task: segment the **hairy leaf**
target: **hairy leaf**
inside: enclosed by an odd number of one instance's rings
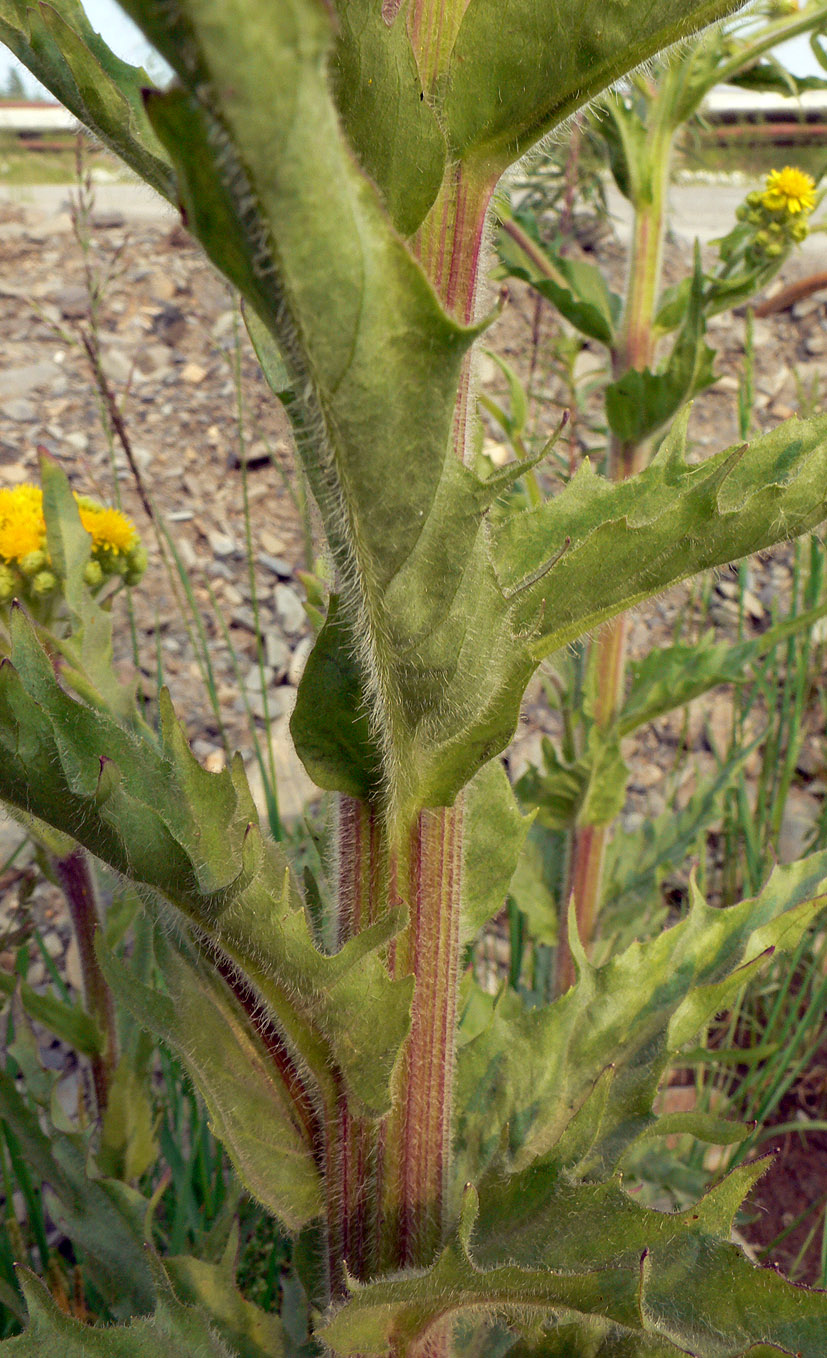
[[[610,428],[624,442],[640,442],[654,435],[695,395],[716,381],[713,367],[715,352],[705,342],[704,281],[699,248],[696,242],[694,271],[682,327],[673,345],[672,351],[660,371],[630,369],[606,388],[606,414]]]
[[[536,243],[530,257],[507,234],[502,233],[498,248],[510,274],[527,282],[544,297],[549,300],[566,320],[583,334],[610,348],[615,339],[615,328],[622,309],[621,297],[609,290],[602,273],[597,267],[585,261],[568,259]],[[543,265],[546,272],[538,272],[538,264]]]
[[[0,1114],[15,1135],[31,1172],[48,1186],[50,1213],[58,1227],[84,1252],[85,1272],[119,1318],[151,1311],[153,1289],[144,1249],[143,1223],[147,1202],[124,1184],[108,1179],[93,1179],[87,1172],[88,1147],[81,1135],[64,1132],[48,1133],[43,1127],[36,1111],[23,1099],[10,1075],[0,1070]]]
[[[703,1353],[704,1358],[739,1358],[755,1345],[779,1343],[804,1358],[820,1358],[827,1315],[827,1293],[798,1289],[770,1270],[758,1269],[727,1237],[740,1202],[767,1165],[762,1162],[741,1167],[684,1213],[665,1214],[638,1206],[617,1183],[573,1184],[553,1167],[539,1166],[485,1188],[477,1204],[475,1190],[466,1188],[460,1228],[430,1270],[358,1286],[322,1332],[327,1344],[338,1354],[409,1354],[434,1326],[443,1326],[465,1311],[508,1319],[517,1331],[552,1322],[586,1338],[593,1317],[608,1324],[600,1338],[628,1339],[628,1346],[573,1349],[576,1353],[663,1355],[672,1352]]]
[[[660,1079],[671,1057],[720,1009],[726,1007],[770,950],[791,950],[825,902],[819,895],[827,889],[827,852],[774,871],[760,896],[723,911],[709,908],[694,888],[689,915],[654,939],[635,944],[600,967],[589,966],[574,935],[573,940],[579,973],[578,983],[547,1009],[513,1013],[514,1004],[493,1006],[490,1026],[460,1049],[457,1068],[458,1091],[457,1180],[477,1180],[488,1165],[521,1167],[551,1153],[580,1176],[610,1173],[636,1138],[655,1124],[651,1108]]]
[[[464,810],[462,892],[463,903],[462,930],[464,938],[469,941],[475,937],[489,920],[503,908],[511,879],[533,818],[520,813],[505,768],[495,759],[478,772],[466,790]]]
[[[685,462],[686,414],[667,437],[652,464],[639,475],[618,483],[603,481],[585,463],[563,492],[545,505],[507,519],[495,528],[494,554],[503,588],[517,599],[516,621],[537,629],[530,648],[538,660],[609,617],[676,581],[711,565],[738,558],[815,526],[827,511],[827,418],[788,422],[748,444],[728,449],[695,466]]]
[[[275,1314],[266,1312],[243,1297],[236,1286],[233,1258],[237,1244],[237,1234],[235,1231],[220,1264],[213,1264],[187,1256],[174,1256],[164,1260],[164,1268],[182,1302],[199,1308],[210,1316],[212,1324],[237,1358],[289,1358],[293,1352],[280,1317]]]
[[[198,937],[232,968],[239,967],[290,1048],[323,1087],[337,1067],[358,1104],[376,1114],[387,1108],[389,1076],[407,1027],[408,982],[391,982],[377,951],[399,925],[392,916],[353,939],[334,957],[318,952],[284,853],[262,835],[240,761],[221,775],[208,774],[193,757],[166,695],[162,695],[162,748],[144,742],[103,713],[81,705],[62,688],[21,609],[12,618],[12,662],[0,667],[0,746],[3,750],[0,796],[66,831],[109,865],[161,895],[192,924]]]
[[[344,130],[362,165],[381,190],[393,222],[402,235],[410,236],[423,220],[438,194],[445,168],[447,147],[437,114],[430,101],[424,99],[406,23],[407,3],[390,24],[383,18],[381,6],[370,0],[335,0],[340,21],[332,61],[333,90]]]
[[[552,5],[543,0],[469,0],[441,86],[442,114],[452,148],[460,158],[476,158],[492,164],[499,173],[526,151],[531,144],[616,80],[668,45],[739,8],[739,0],[612,0],[607,4],[602,0],[557,0]]]
[[[119,59],[91,27],[79,0],[53,0],[49,3],[34,4],[27,0],[0,0],[0,39],[48,90],[147,182],[172,203],[177,197],[171,165],[147,118],[142,103],[142,90],[152,84],[145,71]]]
[[[233,1358],[233,1353],[217,1335],[207,1314],[179,1302],[169,1286],[160,1293],[153,1316],[131,1320],[129,1324],[110,1328],[93,1328],[65,1314],[57,1305],[42,1282],[27,1269],[19,1269],[19,1278],[30,1316],[25,1335],[4,1342],[9,1358],[42,1358],[48,1354],[60,1354],[62,1358],[167,1358],[174,1353],[177,1358]]]
[[[182,951],[159,943],[155,952],[168,995],[138,982],[126,967],[99,944],[103,970],[113,990],[142,1023],[183,1057],[206,1102],[214,1134],[223,1142],[245,1188],[293,1231],[322,1213],[322,1192],[309,1129],[300,1122],[301,1110],[244,1009],[213,971]]]

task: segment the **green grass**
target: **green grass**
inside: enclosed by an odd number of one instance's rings
[[[0,132],[0,185],[21,186],[47,184],[73,184],[76,177],[76,137],[69,134],[48,134],[49,150],[34,150],[21,145],[17,137],[7,132]],[[130,176],[121,163],[105,149],[96,146],[84,136],[85,152],[89,166],[93,171],[100,168],[119,181],[127,182]]]

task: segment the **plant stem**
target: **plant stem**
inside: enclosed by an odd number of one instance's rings
[[[404,907],[409,921],[389,950],[388,965],[394,978],[414,977],[410,1032],[394,1073],[392,1110],[380,1126],[364,1122],[343,1099],[338,1110],[338,1152],[332,1165],[337,1181],[328,1184],[330,1249],[338,1230],[349,1269],[358,1277],[367,1277],[379,1270],[430,1265],[445,1237],[451,1141],[462,889],[463,807],[461,796],[453,806],[415,810],[400,824],[383,807],[339,796],[335,824],[337,911],[335,926],[340,944],[390,908]],[[462,164],[450,166],[435,203],[410,245],[449,313],[465,325],[474,321],[486,215],[494,185],[492,178]],[[466,7],[463,0],[442,7],[428,0],[413,4],[409,21],[424,89],[429,90],[439,71],[438,51]],[[456,456],[468,460],[475,411],[471,363],[466,361],[458,391],[452,439]],[[428,1358],[447,1358],[451,1326],[433,1332],[427,1343]]]
[[[654,361],[653,325],[660,286],[668,184],[675,125],[669,117],[672,82],[667,78],[652,105],[644,164],[637,166],[639,176],[622,332],[611,359],[614,381],[631,369],[643,370]],[[611,826],[585,823],[573,829],[565,900],[573,900],[579,936],[587,951],[594,934],[601,902],[603,873]],[[595,724],[600,732],[609,732],[622,702],[626,665],[627,617],[622,615],[605,625],[593,645],[592,661],[596,674]],[[650,441],[624,441],[612,434],[608,443],[608,478],[619,481],[635,474],[648,464],[651,451]],[[561,928],[557,951],[555,989],[560,995],[575,982],[575,968],[565,928]]]
[[[95,887],[87,855],[79,846],[65,857],[55,859],[56,872],[68,904],[79,952],[85,1004],[88,1012],[99,1028],[103,1041],[101,1052],[91,1058],[91,1068],[98,1113],[101,1118],[106,1110],[111,1079],[117,1060],[117,1034],[113,996],[100,968],[94,946],[95,934],[100,925]]]

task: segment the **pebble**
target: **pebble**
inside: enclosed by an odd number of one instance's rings
[[[36,408],[31,401],[24,397],[19,397],[0,402],[0,409],[5,416],[18,423],[34,423],[37,413]]]
[[[82,992],[83,984],[79,950],[76,938],[72,935],[67,948],[63,965],[63,973],[69,985],[78,992]]]
[[[306,621],[306,616],[302,603],[295,591],[285,584],[278,584],[274,592],[274,601],[276,614],[285,631],[290,635],[297,635],[303,628]]]
[[[260,546],[265,553],[273,557],[281,557],[287,549],[285,540],[268,529],[262,529],[258,535],[258,539]]]
[[[310,636],[304,636],[299,641],[291,658],[287,674],[289,683],[294,687],[298,687],[308,658],[315,642],[315,638]]]
[[[259,565],[270,571],[281,579],[286,580],[290,579],[293,574],[293,570],[289,562],[282,557],[270,555],[269,553],[261,552],[257,558]]]
[[[180,374],[181,380],[193,385],[198,385],[204,380],[207,375],[207,371],[202,366],[195,362],[188,362],[183,367]]]
[[[117,229],[123,227],[126,223],[123,214],[115,210],[100,210],[93,213],[91,217],[91,224],[95,229],[104,230]]]
[[[82,319],[88,316],[89,308],[89,296],[86,288],[81,286],[68,286],[59,290],[55,296],[55,300],[61,315],[64,319]]]
[[[807,354],[813,356],[819,356],[827,352],[827,335],[822,332],[816,331],[806,336],[804,342],[804,347]]]
[[[9,396],[23,396],[29,391],[46,385],[56,377],[59,371],[55,364],[49,361],[45,361],[16,367],[10,367],[0,370],[0,399]]]
[[[212,530],[207,532],[207,538],[211,549],[215,557],[221,559],[225,559],[233,556],[235,552],[236,548],[235,542],[229,535],[219,531]]]
[[[268,629],[264,636],[265,659],[267,664],[279,681],[288,675],[292,676],[293,657],[291,657],[290,649],[284,639],[274,629]],[[291,676],[290,683],[294,682]]]

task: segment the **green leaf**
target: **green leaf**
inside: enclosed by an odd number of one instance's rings
[[[610,290],[601,271],[586,261],[570,259],[532,240],[530,255],[506,231],[501,231],[498,242],[498,252],[510,274],[524,280],[551,302],[565,319],[583,334],[611,348],[615,338],[615,328],[622,310],[622,299]]]
[[[530,764],[517,781],[515,789],[521,803],[535,810],[541,824],[552,830],[567,830],[575,823],[588,781],[588,767],[584,761],[567,762],[549,738],[543,735],[541,746],[542,764]]]
[[[827,614],[827,604],[784,620],[752,640],[733,643],[717,642],[711,630],[693,646],[680,644],[651,651],[644,659],[631,667],[631,685],[618,720],[619,734],[623,736],[670,711],[682,706],[720,684],[745,682],[751,678],[752,666],[783,642],[809,630]]]
[[[433,204],[441,184],[446,161],[446,145],[437,114],[430,101],[424,100],[406,24],[406,5],[389,24],[373,0],[335,0],[340,22],[331,65],[334,94],[345,132],[366,172],[380,189],[394,224],[403,236],[412,236]]]
[[[667,1063],[715,1013],[728,1005],[770,949],[789,951],[825,903],[820,894],[827,888],[827,852],[774,871],[759,897],[722,911],[708,907],[694,888],[688,917],[655,938],[635,944],[597,969],[587,964],[575,935],[573,945],[580,974],[577,983],[549,1008],[513,1013],[514,1002],[493,1008],[489,1027],[460,1049],[457,1066],[458,1146],[463,1176],[477,1180],[487,1165],[519,1168],[552,1153],[579,1175],[610,1172],[634,1140],[655,1123],[650,1108]],[[476,1163],[470,1162],[464,1146],[472,1148]]]
[[[577,826],[605,826],[611,824],[620,813],[625,802],[629,770],[621,755],[619,738],[615,732],[604,732],[594,725],[589,732],[584,762],[587,770],[587,778],[583,799],[578,811],[576,820]]]
[[[237,1358],[289,1358],[293,1350],[289,1343],[280,1316],[265,1311],[243,1298],[235,1283],[235,1270],[232,1257],[237,1243],[237,1232],[235,1230],[220,1264],[212,1264],[187,1256],[175,1256],[164,1260],[164,1268],[182,1302],[199,1308],[210,1317],[211,1322]]]
[[[0,969],[0,991],[10,998],[18,988],[23,1009],[30,1018],[42,1025],[82,1055],[91,1056],[99,1054],[102,1046],[101,1035],[94,1021],[79,1005],[60,1000],[51,992],[40,994],[17,976]]]
[[[504,906],[511,881],[533,817],[521,815],[506,772],[499,760],[493,760],[479,771],[466,789],[463,820],[462,933],[464,941],[471,941]]]
[[[567,1326],[572,1337],[597,1339],[597,1344],[569,1349],[568,1353],[664,1356],[671,1352],[703,1354],[703,1358],[737,1358],[756,1344],[778,1342],[803,1358],[820,1358],[827,1319],[827,1294],[795,1287],[773,1272],[756,1267],[727,1239],[737,1207],[767,1164],[742,1166],[685,1213],[659,1213],[636,1204],[617,1183],[573,1184],[554,1167],[542,1166],[488,1186],[480,1194],[477,1219],[475,1191],[466,1189],[459,1230],[430,1269],[352,1288],[351,1295],[321,1333],[336,1354],[411,1354],[431,1331],[465,1312],[494,1315],[535,1338],[540,1323]],[[539,1344],[538,1353],[568,1352]]]
[[[477,159],[500,173],[535,141],[629,71],[669,45],[738,8],[738,0],[637,0],[608,7],[599,0],[565,0],[550,6],[543,0],[503,0],[498,5],[473,0],[467,5],[440,88],[442,117],[452,150],[459,159]]]
[[[530,936],[540,944],[555,946],[558,940],[558,897],[560,886],[559,860],[563,857],[565,850],[557,835],[543,825],[534,823],[531,827],[510,886],[510,897],[526,919]]]
[[[18,1274],[28,1309],[29,1320],[25,1335],[4,1342],[9,1358],[43,1358],[49,1354],[60,1354],[62,1358],[169,1358],[170,1353],[179,1358],[233,1358],[233,1352],[216,1336],[208,1313],[180,1304],[168,1284],[159,1294],[154,1314],[150,1317],[131,1320],[129,1324],[110,1328],[93,1328],[66,1315],[57,1305],[42,1282],[29,1270],[20,1268]]]
[[[376,797],[381,784],[382,755],[370,729],[368,701],[351,631],[341,610],[339,596],[334,594],[330,598],[327,618],[306,664],[290,723],[291,734],[308,772],[318,786],[367,800]]]
[[[641,474],[619,483],[605,482],[585,463],[562,493],[537,510],[527,510],[493,527],[494,553],[502,586],[518,603],[514,624],[537,628],[530,648],[538,659],[669,584],[711,565],[739,558],[816,525],[827,509],[827,417],[806,421],[791,420],[750,443],[730,448],[693,467],[685,461],[686,413],[664,441],[654,462]]]
[[[167,995],[136,980],[127,967],[98,943],[104,975],[118,997],[140,1021],[184,1059],[207,1105],[214,1134],[223,1142],[246,1189],[293,1231],[322,1213],[321,1185],[309,1130],[301,1124],[301,1109],[290,1093],[249,1014],[208,967],[168,945],[156,945],[157,962],[167,990]]]
[[[516,1317],[524,1310],[607,1313],[622,1321],[631,1320],[636,1310],[637,1270],[569,1270],[563,1274],[540,1268],[531,1271],[509,1264],[483,1270],[469,1252],[468,1238],[476,1213],[476,1195],[469,1185],[463,1207],[464,1218],[455,1238],[445,1247],[434,1265],[424,1272],[403,1274],[367,1285],[351,1284],[351,1297],[322,1329],[319,1335],[334,1353],[343,1355],[392,1353],[402,1358],[412,1353],[433,1324],[450,1320],[464,1311],[484,1313],[486,1309],[505,1317]]]
[[[629,772],[620,752],[619,740],[615,731],[603,732],[593,725],[589,728],[585,751],[582,757],[571,763],[567,762],[549,739],[544,737],[542,743],[542,767],[531,765],[521,776],[516,785],[517,793],[523,803],[537,808],[540,822],[550,829],[561,830],[578,825],[605,825],[611,823],[623,808]]]
[[[116,1067],[109,1089],[102,1123],[98,1159],[101,1171],[106,1175],[128,1182],[139,1179],[157,1160],[159,1149],[155,1134],[155,1119],[153,1106],[148,1093],[148,1082],[127,1056],[123,1056]]]
[[[56,1225],[84,1253],[84,1272],[103,1296],[117,1318],[148,1312],[152,1306],[152,1282],[145,1255],[143,1224],[147,1202],[134,1191],[113,1180],[90,1177],[87,1167],[88,1146],[81,1135],[44,1130],[36,1111],[24,1101],[10,1076],[0,1069],[0,1114],[16,1136],[32,1174],[49,1186],[49,1212]]]
[[[171,166],[143,110],[142,90],[151,84],[146,72],[119,59],[91,27],[79,0],[54,0],[50,3],[33,4],[28,0],[0,0],[0,39],[45,87],[149,184],[173,203],[177,192]]]
[[[411,982],[392,982],[379,953],[400,922],[393,914],[348,942],[335,956],[325,956],[317,949],[283,850],[262,836],[240,760],[219,776],[205,772],[191,753],[165,693],[161,698],[161,749],[143,741],[102,712],[85,707],[60,688],[52,666],[19,608],[12,616],[12,662],[0,666],[0,746],[3,750],[0,795],[50,824],[58,825],[116,870],[160,894],[232,970],[239,967],[258,1002],[323,1089],[337,1068],[357,1105],[376,1115],[388,1108],[390,1074],[408,1025],[407,1008]]]

